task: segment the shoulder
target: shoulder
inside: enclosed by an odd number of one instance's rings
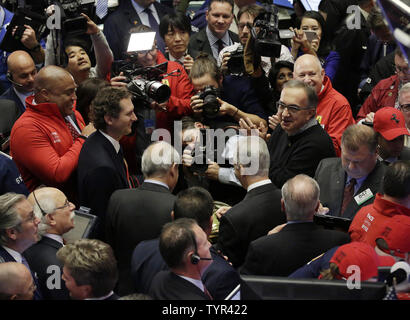
[[[318,167],[319,168],[323,170],[332,170],[341,166],[341,159],[337,157],[334,157],[330,158],[326,158],[321,160]]]

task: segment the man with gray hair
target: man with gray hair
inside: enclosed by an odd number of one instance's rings
[[[0,263],[0,300],[32,300],[34,295],[35,287],[31,274],[27,268],[23,264],[15,262],[7,262],[3,263]]]
[[[169,143],[162,141],[151,144],[144,152],[142,158],[142,170],[145,179],[140,188],[115,191],[111,197],[108,205],[106,225],[106,240],[112,247],[118,261],[119,273],[118,293],[122,296],[133,292],[133,287],[130,278],[130,266],[132,253],[137,244],[142,241],[159,237],[163,225],[171,220],[171,213],[176,198],[172,192],[178,180],[178,165],[180,161],[180,155]]]
[[[22,255],[24,251],[39,240],[38,231],[38,225],[40,221],[33,212],[33,207],[24,195],[13,193],[7,193],[0,196],[0,263],[7,262],[16,262],[24,264],[32,275],[34,283],[37,285],[37,277],[31,270],[29,265],[26,260]],[[37,288],[34,295],[34,300],[41,300],[42,296],[41,291]]]
[[[269,152],[265,141],[259,137],[255,136],[249,136],[245,137],[241,136],[238,141],[234,155],[235,173],[238,179],[247,193],[244,199],[226,212],[220,219],[218,241],[217,246],[235,267],[239,267],[244,261],[249,243],[254,240],[262,236],[266,235],[268,231],[280,224],[286,222],[285,215],[281,212],[280,201],[280,191],[272,182],[268,177],[270,160]]]
[[[319,199],[320,191],[319,187],[316,181],[307,175],[301,174],[287,181],[282,188],[282,195],[281,204],[282,210],[286,213],[287,223],[279,231],[273,232],[252,242],[251,243],[244,263],[240,270],[242,274],[258,275],[281,276],[286,277],[300,267],[315,257],[335,246],[342,245],[350,241],[349,236],[345,233],[338,231],[322,229],[313,222],[313,216],[317,212],[320,205]]]
[[[35,215],[41,219],[39,226],[39,233],[42,237],[41,240],[26,250],[23,255],[29,263],[33,271],[37,273],[39,280],[39,286],[45,300],[69,300],[69,295],[67,289],[61,279],[62,269],[62,265],[56,256],[57,251],[64,246],[63,235],[74,228],[74,215],[75,205],[67,199],[64,193],[55,188],[45,187],[34,191],[29,195],[28,200],[32,204]]]
[[[399,91],[399,110],[401,110],[403,114],[405,119],[406,127],[409,131],[410,133],[410,82],[403,85],[403,86]],[[410,137],[406,135],[405,136],[404,144],[406,147],[410,147]]]

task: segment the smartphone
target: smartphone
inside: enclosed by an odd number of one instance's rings
[[[308,41],[311,42],[312,42],[312,40],[319,38],[317,37],[317,33],[314,31],[307,30],[303,32],[307,35],[306,36]]]

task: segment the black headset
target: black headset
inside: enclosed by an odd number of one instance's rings
[[[6,75],[7,80],[8,80],[15,85],[19,87],[23,87],[24,86],[16,82],[12,79],[12,74],[8,71]]]
[[[201,261],[199,260],[214,260],[211,258],[200,257],[197,251],[197,246],[195,236],[192,230],[190,230],[190,234],[194,248],[194,252],[191,256],[190,261],[191,259],[191,264],[196,265]]]

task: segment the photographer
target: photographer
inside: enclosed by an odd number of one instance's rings
[[[66,70],[72,74],[77,85],[80,85],[81,83],[89,78],[95,78],[106,79],[109,75],[113,59],[112,51],[111,50],[104,35],[93,21],[86,15],[82,13],[81,15],[87,20],[87,29],[86,34],[90,35],[95,54],[96,62],[96,66],[91,68],[91,61],[89,55],[89,49],[86,41],[81,37],[68,37],[64,40],[63,47],[66,59],[65,64]],[[47,37],[46,52],[46,60],[45,65],[55,64],[55,55],[53,45],[53,40],[51,34]]]
[[[267,117],[262,107],[254,90],[248,86],[246,79],[236,83],[234,88],[229,84],[222,75],[214,59],[206,54],[201,54],[195,61],[190,73],[190,78],[195,89],[198,93],[191,98],[191,105],[195,118],[199,119],[212,128],[223,128],[229,126],[238,126],[238,123],[241,118],[249,118],[258,127],[262,122],[266,127],[266,121]]]

